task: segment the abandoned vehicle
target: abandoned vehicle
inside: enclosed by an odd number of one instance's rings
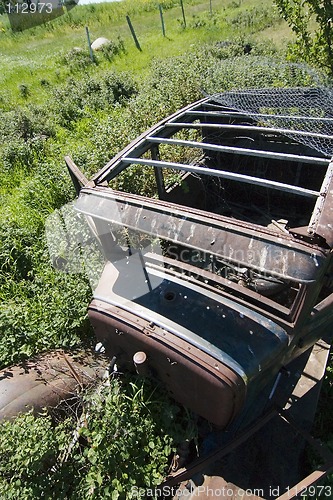
[[[295,101],[278,108],[272,101],[273,90],[261,90],[261,109],[244,111],[234,104],[232,92],[205,98],[182,109],[159,123],[130,144],[88,181],[68,156],[66,161],[78,194],[74,208],[88,223],[89,229],[103,253],[103,264],[88,311],[98,341],[102,343],[107,354],[123,369],[136,367],[136,371],[157,377],[175,399],[221,429],[251,413],[251,419],[272,393],[281,370],[333,327],[332,247],[333,243],[333,186],[331,154],[323,152],[317,144],[332,146],[332,137],[323,125],[333,122],[329,115],[311,116],[311,90],[297,88],[293,92],[308,105],[308,118],[299,115]],[[314,132],[296,127],[299,122],[311,124],[311,119],[320,131]],[[287,113],[293,114],[293,127],[280,126]],[[243,91],[244,100],[252,91]]]

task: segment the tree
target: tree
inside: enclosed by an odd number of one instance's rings
[[[331,0],[274,0],[277,6],[281,15],[287,22],[297,37],[294,44],[290,46],[290,51],[293,56],[300,58],[305,61],[319,66],[328,71],[331,76],[333,76],[333,6]]]

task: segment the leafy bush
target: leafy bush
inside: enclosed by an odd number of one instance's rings
[[[298,0],[293,1],[285,0],[274,0],[277,6],[281,15],[287,22],[297,39],[289,45],[289,55],[293,61],[303,60],[327,71],[331,78],[333,74],[332,47],[333,40],[332,35],[332,17],[333,11],[332,2],[327,1],[323,2],[319,2],[316,0],[306,0],[302,1]]]
[[[2,166],[0,165],[0,170],[9,170],[14,167],[18,167],[25,168],[29,169],[33,167],[34,163],[34,155],[33,148],[34,144],[29,141],[25,141],[21,139],[12,139],[3,146],[2,151]]]
[[[215,28],[220,22],[221,25],[222,21],[222,18],[220,14],[215,13],[211,14],[207,12],[202,12],[204,13],[197,14],[193,14],[191,19],[190,19],[188,23],[188,27],[194,29],[198,28],[202,28],[204,27],[208,32],[211,28]]]
[[[87,69],[90,65],[94,63],[90,57],[88,50],[85,50],[79,47],[74,47],[62,56],[61,62],[69,68],[71,72],[81,71]]]
[[[59,347],[72,348],[82,344],[91,345],[93,335],[87,317],[87,305],[91,299],[91,290],[88,282],[80,276],[64,274],[45,268],[33,269],[26,280],[20,284],[7,282],[1,293],[6,295],[6,300],[0,305],[0,329],[2,341],[0,348],[0,363],[1,367],[18,362],[39,352]]]
[[[23,498],[21,499],[46,498],[50,491],[50,478],[57,475],[52,473],[52,466],[56,461],[60,450],[67,444],[66,423],[54,428],[50,417],[36,418],[29,414],[20,417],[13,423],[3,421],[0,425],[1,430],[0,435],[0,493],[2,498],[11,499]],[[73,475],[75,471],[71,470]]]
[[[119,74],[115,72],[110,72],[103,76],[103,83],[105,87],[105,97],[107,102],[111,104],[118,103],[122,104],[126,104],[129,99],[137,94],[137,86],[130,74],[125,73]]]
[[[112,40],[102,46],[101,51],[103,55],[108,61],[112,61],[114,58],[116,56],[126,52],[124,42],[119,36],[117,40],[118,41],[112,41]]]
[[[23,98],[27,98],[29,96],[30,92],[28,85],[24,84],[20,84],[18,87],[20,93]]]
[[[102,499],[107,498],[128,500],[135,497],[136,489],[157,486],[165,474],[169,458],[176,445],[185,440],[196,438],[197,434],[195,422],[189,414],[184,414],[177,405],[170,400],[160,388],[153,386],[151,382],[131,377],[111,380],[110,385],[101,386],[82,397],[82,418],[77,418],[73,413],[62,423],[53,426],[49,416],[36,418],[29,414],[18,417],[13,423],[6,422],[0,423],[0,493],[2,498],[55,498]],[[78,428],[80,439],[73,440],[73,434]]]
[[[109,72],[98,78],[96,77],[85,76],[81,80],[69,79],[66,84],[60,86],[53,91],[54,100],[53,98],[51,105],[58,118],[58,123],[67,126],[72,126],[74,122],[86,116],[90,116],[90,111],[98,111],[117,104],[124,105],[137,91],[137,86],[132,77],[125,73]]]
[[[240,7],[241,5],[241,0],[237,0],[237,1],[234,0],[228,4],[227,7],[230,9],[236,9]]]
[[[33,177],[20,179],[20,187],[12,190],[9,198],[10,202],[3,207],[0,219],[0,295],[1,299],[0,314],[0,330],[3,341],[0,345],[0,366],[5,365],[42,350],[63,345],[73,346],[92,335],[87,321],[86,306],[90,300],[91,290],[85,277],[64,275],[52,269],[44,234],[44,221],[48,214],[68,201],[74,194],[69,178],[64,169],[50,160],[48,164],[38,163],[39,171]]]
[[[10,170],[16,167],[21,167],[26,170],[33,168],[39,160],[43,159],[48,154],[47,143],[47,139],[55,136],[55,128],[54,119],[45,106],[30,105],[24,109],[19,107],[14,111],[0,113],[0,151],[2,158],[2,163],[0,160],[0,170]]]

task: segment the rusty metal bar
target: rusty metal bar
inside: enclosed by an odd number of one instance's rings
[[[185,164],[170,162],[165,162],[138,158],[126,157],[122,159],[122,163],[131,164],[138,164],[162,168],[171,168],[199,174],[214,176],[258,186],[265,187],[298,195],[313,198],[317,198],[320,194],[319,192],[287,184],[284,184],[276,181],[272,181],[260,178],[232,172]]]
[[[61,353],[68,367],[74,378],[82,390],[84,389],[82,378],[76,370],[72,363],[69,360],[64,351]]]
[[[308,230],[309,234],[315,234],[318,223],[324,207],[324,204],[327,198],[327,195],[330,190],[332,186],[333,176],[333,162],[331,162],[328,168],[323,181],[322,185],[320,189],[320,195],[317,200],[308,226]]]
[[[217,129],[255,131],[272,133],[287,134],[295,134],[303,136],[308,136],[320,138],[325,139],[333,140],[333,136],[323,134],[304,131],[290,129],[286,129],[270,127],[249,125],[231,124],[223,124],[207,123],[201,122],[197,124],[184,122],[168,122],[164,125],[168,127],[191,128],[215,128]]]
[[[298,155],[282,153],[267,151],[244,148],[225,146],[201,142],[181,140],[170,139],[153,136],[147,136],[147,140],[157,143],[163,144],[178,145],[188,147],[202,148],[206,150],[229,153],[234,153],[242,155],[260,157],[275,159],[280,159],[284,161],[288,160],[292,161],[324,165],[328,165],[329,160],[328,159]]]
[[[300,116],[272,114],[259,113],[250,111],[246,113],[242,112],[232,111],[228,111],[228,105],[215,105],[207,102],[203,104],[207,107],[213,107],[218,110],[222,110],[217,112],[203,111],[187,111],[186,114],[196,114],[216,116],[225,116],[245,118],[257,118],[261,117],[274,118],[286,118],[296,120],[304,120],[304,119],[314,121],[333,122],[333,118]]]
[[[66,165],[70,174],[71,179],[73,183],[77,194],[79,194],[81,188],[89,183],[88,179],[85,176],[79,169],[73,161],[69,156],[66,156],[65,159]]]

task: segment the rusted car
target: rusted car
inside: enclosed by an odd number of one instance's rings
[[[102,250],[104,261],[88,312],[98,340],[104,345],[107,354],[123,369],[134,368],[161,380],[172,397],[220,428],[225,428],[245,415],[258,413],[276,388],[280,370],[333,327],[332,247],[333,243],[333,165],[330,156],[319,151],[303,140],[314,136],[312,132],[291,130],[271,125],[264,112],[258,117],[223,104],[222,96],[218,95],[195,102],[160,122],[125,148],[89,181],[67,156],[66,161],[78,194],[74,209],[88,222],[91,233]],[[333,142],[329,134],[317,132],[314,137],[320,141]],[[296,89],[306,97],[307,89]]]

